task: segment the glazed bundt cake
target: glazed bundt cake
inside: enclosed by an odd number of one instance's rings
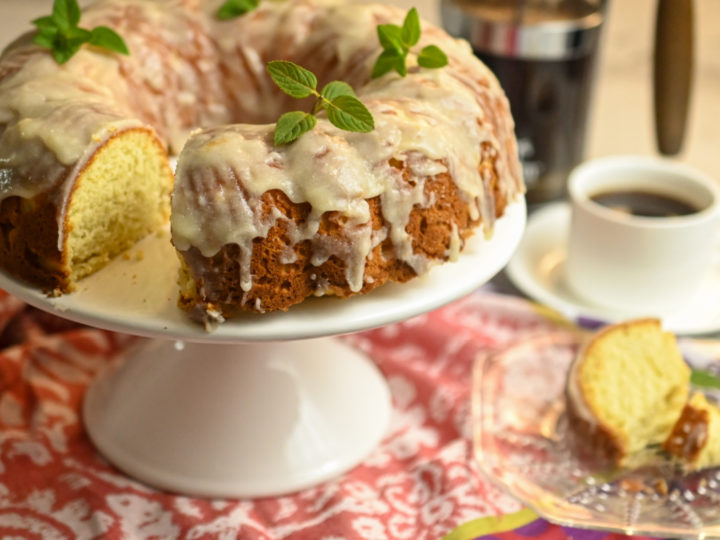
[[[573,426],[604,455],[620,465],[626,464],[628,459],[638,454],[651,445],[661,445],[669,436],[687,400],[689,393],[690,369],[684,360],[672,333],[663,331],[657,319],[640,319],[607,326],[592,336],[578,354],[568,375],[567,390],[568,413]]]
[[[405,281],[426,271],[431,264],[456,258],[468,236],[478,229],[492,235],[494,221],[524,191],[508,103],[495,77],[474,56],[469,45],[424,22],[418,48],[430,43],[441,47],[450,61],[446,67],[432,70],[418,67],[416,54],[410,50],[405,78],[392,71],[372,80],[372,68],[382,49],[377,36],[377,25],[402,23],[405,13],[394,7],[320,0],[294,0],[262,3],[256,10],[227,22],[216,17],[221,1],[173,0],[101,0],[82,12],[83,25],[111,27],[124,37],[131,55],[123,56],[85,45],[66,64],[58,65],[47,51],[31,43],[32,36],[22,37],[0,59],[0,264],[11,273],[50,289],[68,292],[76,281],[167,219],[167,197],[172,179],[165,152],[180,153],[172,202],[172,239],[181,259],[181,306],[200,319],[231,316],[240,310],[261,311],[284,310],[310,296],[328,294],[343,296],[366,292],[390,280]],[[337,130],[320,112],[316,127],[291,144],[277,147],[273,142],[274,122],[297,104],[274,85],[265,66],[276,59],[290,60],[315,72],[321,84],[338,79],[350,84],[373,116],[376,128],[367,134]]]

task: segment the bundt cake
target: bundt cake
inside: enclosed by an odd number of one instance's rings
[[[407,76],[391,72],[372,80],[372,68],[382,50],[377,35],[377,25],[402,23],[405,13],[395,7],[321,0],[266,1],[250,13],[226,22],[216,16],[221,0],[101,0],[82,12],[84,26],[110,26],[124,38],[131,55],[123,56],[85,45],[62,66],[26,35],[7,48],[0,62],[0,266],[49,290],[68,292],[75,282],[165,220],[172,177],[165,152],[180,153],[171,205],[172,240],[181,258],[180,306],[200,319],[231,316],[239,310],[261,311],[283,310],[313,294],[346,296],[371,290],[389,280],[404,281],[424,272],[432,263],[456,258],[466,238],[478,227],[490,236],[495,219],[524,191],[508,103],[495,77],[474,56],[469,45],[424,22],[419,45],[436,44],[447,54],[449,65],[440,69],[420,68],[413,50],[407,56]],[[338,130],[320,112],[316,127],[289,145],[273,145],[274,122],[297,104],[274,85],[265,68],[268,61],[286,59],[314,71],[321,84],[337,79],[350,84],[373,116],[376,129],[366,134]]]
[[[649,446],[663,444],[668,438],[686,403],[689,393],[690,369],[683,358],[673,334],[662,330],[660,323],[657,319],[639,319],[606,326],[591,337],[579,352],[569,371],[566,391],[569,417],[573,427],[601,453],[619,465],[628,464],[628,459],[637,455]]]

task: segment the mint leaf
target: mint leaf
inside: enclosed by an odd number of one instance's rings
[[[71,27],[65,34],[66,39],[70,42],[77,42],[81,45],[87,42],[91,39],[92,34],[90,31],[77,27]]]
[[[371,73],[371,78],[377,78],[393,70],[404,77],[407,73],[406,57],[410,49],[419,42],[421,34],[420,18],[417,9],[414,7],[409,10],[404,19],[402,28],[392,24],[383,24],[377,26],[378,39],[383,49],[382,53],[378,57]],[[418,55],[418,63],[421,67],[436,68],[445,66],[448,62],[447,56],[440,48],[434,45],[428,45],[422,49]]]
[[[402,30],[399,26],[392,24],[377,25],[377,33],[380,44],[386,50],[394,50],[400,53],[407,53],[407,47],[403,44]]]
[[[55,27],[41,27],[36,34],[33,40],[34,43],[43,47],[50,49],[54,48],[54,43],[58,32]]]
[[[377,78],[393,70],[397,71],[400,75],[404,76],[406,72],[405,56],[395,50],[391,49],[382,52],[376,61],[371,74],[371,78]]]
[[[354,91],[350,85],[341,81],[332,81],[324,86],[321,92],[317,91],[317,77],[310,71],[289,61],[272,61],[267,64],[268,72],[275,83],[285,92],[292,97],[303,98],[313,95],[316,97],[312,112],[294,111],[283,114],[276,123],[274,135],[274,144],[278,146],[293,142],[304,133],[314,128],[317,121],[315,114],[324,108],[330,121],[338,128],[357,132],[367,132],[374,129],[374,120],[368,109],[357,98]]]
[[[279,119],[276,124],[274,136],[274,144],[278,146],[289,143],[295,140],[304,133],[312,129],[316,124],[316,117],[311,114],[301,111],[294,111],[283,114]]]
[[[53,6],[52,15],[51,17],[59,29],[66,31],[73,27],[77,26],[80,20],[81,14],[77,0],[55,0]]]
[[[316,94],[317,80],[316,76],[310,71],[289,61],[272,61],[267,64],[267,69],[273,80],[281,90],[292,97],[299,98],[304,98]]]
[[[332,81],[323,88],[321,92],[321,96],[327,100],[330,101],[341,95],[347,95],[355,97],[356,95],[354,91],[350,85],[344,82],[340,81]]]
[[[102,26],[98,26],[91,31],[87,41],[91,44],[97,46],[116,52],[126,55],[128,55],[129,51],[122,37],[109,27]]]
[[[329,102],[324,102],[323,105],[332,124],[341,129],[354,132],[368,132],[374,130],[374,120],[371,114],[364,104],[355,97],[347,95],[341,95]]]
[[[223,20],[229,20],[245,14],[257,8],[259,4],[259,0],[226,0],[226,2],[220,7],[216,13],[216,18]]]
[[[443,67],[448,64],[448,59],[445,53],[438,47],[434,45],[428,45],[421,50],[417,59],[419,66],[427,68],[438,68]]]
[[[420,21],[417,9],[414,6],[407,14],[404,20],[402,28],[402,40],[407,46],[407,48],[414,46],[418,43],[421,34]]]
[[[60,47],[63,51],[63,57],[65,62],[76,53],[84,43],[88,42],[91,32],[78,28],[72,28],[66,36],[56,36],[56,43],[60,40],[64,40],[64,46]],[[66,58],[64,54],[70,54]]]
[[[60,64],[67,62],[80,48],[83,44],[88,43],[124,54],[129,54],[126,44],[120,36],[113,30],[104,26],[95,27],[92,31],[78,27],[81,16],[81,11],[76,0],[54,0],[52,15],[36,18],[32,22],[38,28],[32,42],[50,50],[54,59]]]
[[[57,26],[52,16],[44,16],[34,19],[32,22],[32,24],[36,25],[38,28],[40,30],[52,28],[52,29],[57,30]]]
[[[64,43],[61,45],[57,45],[57,39],[52,50],[53,59],[55,59],[58,64],[64,64],[78,51],[82,44],[77,39],[75,42],[71,42],[63,38]]]
[[[720,377],[716,376],[709,372],[703,370],[693,369],[691,372],[691,384],[697,387],[708,388],[720,389]]]

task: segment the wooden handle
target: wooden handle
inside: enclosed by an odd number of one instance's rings
[[[693,63],[693,0],[658,0],[654,53],[654,108],[657,145],[660,152],[666,155],[675,155],[681,150],[685,134],[692,83]]]

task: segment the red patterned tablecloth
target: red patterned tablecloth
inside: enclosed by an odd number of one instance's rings
[[[0,538],[221,539],[413,539],[463,539],[486,535],[496,538],[607,538],[615,535],[576,531],[547,524],[482,477],[472,464],[470,437],[471,366],[478,353],[503,347],[526,336],[556,328],[556,322],[543,316],[524,300],[482,291],[431,313],[397,324],[344,338],[369,355],[388,379],[395,405],[390,430],[383,442],[361,465],[334,481],[288,496],[251,500],[208,500],[179,496],[150,489],[118,472],[95,451],[83,429],[79,411],[85,390],[92,379],[136,338],[83,327],[39,311],[0,291]]]

